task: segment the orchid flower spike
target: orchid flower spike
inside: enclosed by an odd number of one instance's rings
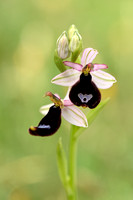
[[[53,134],[59,129],[61,122],[61,115],[69,122],[74,125],[84,127],[88,127],[88,123],[86,117],[82,111],[72,104],[68,97],[68,92],[66,96],[62,101],[58,94],[52,94],[51,92],[47,92],[45,96],[49,96],[51,101],[53,101],[53,103],[41,107],[40,110],[40,111],[44,116],[40,122],[39,123],[37,127],[30,126],[32,127],[29,128],[29,132],[31,135],[40,136],[49,136]]]
[[[79,80],[80,76],[84,70],[83,68],[88,65],[87,69],[88,68],[92,77],[92,80],[96,85],[99,89],[106,89],[111,87],[116,81],[116,80],[113,76],[108,73],[101,70],[101,69],[105,69],[109,67],[108,66],[104,64],[92,64],[92,62],[98,53],[98,51],[92,48],[86,48],[83,53],[82,56],[81,60],[81,64],[68,61],[64,61],[63,63],[67,66],[71,67],[73,69],[69,69],[63,72],[56,76],[52,79],[52,83],[59,85],[66,86],[72,86]]]

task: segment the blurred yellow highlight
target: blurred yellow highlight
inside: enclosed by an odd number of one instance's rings
[[[14,64],[16,75],[17,82],[24,90],[28,90],[31,89],[27,87],[27,84],[34,82],[34,78],[38,75],[40,74],[41,70],[45,67],[47,60],[47,58],[50,54],[53,42],[53,36],[51,31],[47,26],[46,28],[45,24],[44,24],[35,23],[31,24],[23,30],[21,37],[21,39],[18,47],[14,55]]]

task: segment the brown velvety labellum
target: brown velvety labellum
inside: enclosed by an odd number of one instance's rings
[[[89,72],[86,76],[83,72],[80,76],[79,82],[78,80],[72,87],[69,94],[69,97],[73,104],[75,104],[77,106],[88,107],[92,109],[94,108],[100,103],[101,99],[101,94],[99,90],[92,80],[91,74]]]
[[[31,135],[38,136],[49,136],[53,134],[57,131],[60,126],[61,122],[61,108],[58,106],[57,108],[54,104],[54,106],[51,106],[46,116],[42,118],[42,119],[38,125],[37,127],[33,127],[29,128],[29,132]]]

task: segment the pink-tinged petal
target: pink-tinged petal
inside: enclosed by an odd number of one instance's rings
[[[93,48],[87,56],[85,65],[89,63],[93,63],[92,62],[98,53],[98,51],[94,49]]]
[[[65,98],[64,96],[64,100],[69,100],[69,92],[70,94],[71,87],[68,87],[68,88]]]
[[[53,94],[59,99],[61,99],[59,95],[57,94]]]
[[[97,71],[91,72],[92,77],[92,81],[96,84],[99,89],[105,89],[110,88],[113,84],[114,82],[115,84],[116,80],[113,76],[108,73],[101,70],[99,70]]]
[[[83,52],[81,60],[81,63],[83,67],[86,65],[86,61],[87,57],[91,50],[92,52],[93,48],[86,48]],[[88,64],[88,63],[87,62],[87,64]]]
[[[76,83],[79,79],[81,73],[79,71],[72,69],[68,69],[70,70],[67,70],[62,73],[61,73],[53,78],[51,82],[58,85],[67,86],[71,86]]]
[[[70,106],[74,104],[68,99],[69,100],[63,100],[63,105],[66,106]]]
[[[83,112],[78,108],[76,106],[72,105],[73,106],[68,106],[63,108],[62,111],[62,115],[65,119],[66,120],[70,123],[74,125],[84,127],[88,127],[88,124],[87,119]]]
[[[71,88],[70,86],[68,89],[65,97],[62,101],[64,106],[69,106],[74,104],[70,101],[69,96],[69,95]]]
[[[94,68],[93,67],[92,71],[96,71],[102,69],[107,69],[109,67],[107,65],[103,64],[93,64]]]
[[[64,63],[63,61],[64,65],[71,67],[76,70],[81,71],[82,69],[82,65],[77,63],[75,63],[68,61],[64,61]]]
[[[40,111],[44,116],[48,113],[49,109],[52,105],[55,105],[52,103],[41,107],[40,110]]]

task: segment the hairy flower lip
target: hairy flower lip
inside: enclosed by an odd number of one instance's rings
[[[57,108],[55,105],[51,105],[46,115],[40,120],[39,124],[35,127],[31,126],[29,129],[29,133],[32,135],[37,136],[41,136],[41,137],[53,135],[59,128],[61,124],[61,108],[58,106]]]

